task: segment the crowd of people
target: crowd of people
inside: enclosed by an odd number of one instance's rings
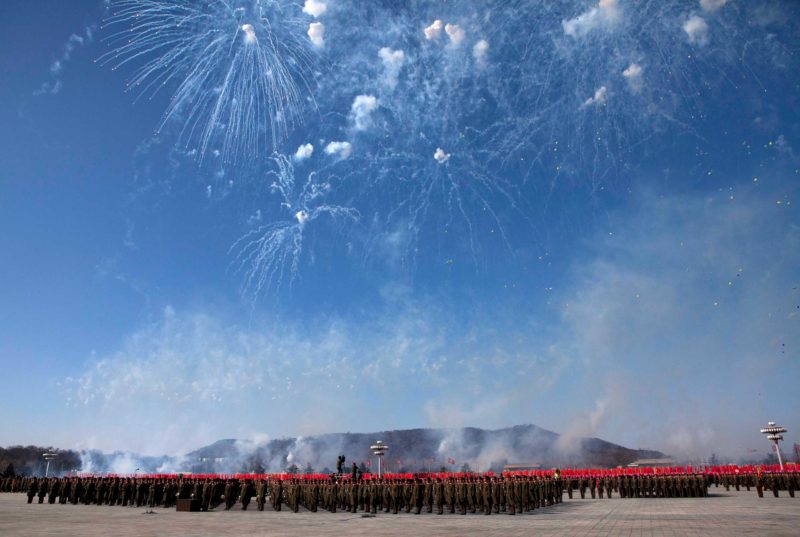
[[[192,500],[196,509],[207,511],[223,508],[228,511],[238,505],[245,511],[252,502],[262,511],[268,503],[273,510],[342,511],[368,513],[481,513],[488,516],[494,513],[519,514],[561,503],[565,492],[570,499],[584,498],[701,498],[709,496],[709,487],[741,490],[755,488],[759,498],[768,490],[777,498],[781,490],[793,497],[800,484],[800,471],[761,467],[755,468],[724,467],[715,470],[669,469],[560,470],[493,473],[438,473],[369,475],[354,471],[352,475],[289,474],[183,475],[31,477],[13,476],[0,479],[0,492],[25,493],[29,503],[100,505],[129,507],[174,508],[180,500]]]
[[[301,508],[313,512],[320,510],[372,513],[451,513],[514,514],[526,512],[560,503],[563,497],[564,482],[559,476],[535,476],[529,475],[495,476],[471,474],[451,474],[446,476],[426,474],[406,474],[381,478],[373,477],[357,480],[339,476],[262,476],[252,479],[245,475],[235,477],[118,477],[8,478],[2,481],[2,491],[26,493],[29,504],[38,498],[38,503],[61,504],[105,505],[126,507],[173,508],[179,500],[198,500],[201,512],[222,508],[229,510],[239,504],[244,511],[254,501],[259,511],[269,503],[274,511],[281,511],[284,507],[297,513]]]

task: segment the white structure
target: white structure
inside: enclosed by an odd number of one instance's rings
[[[50,462],[55,459],[58,455],[57,453],[51,452],[45,452],[42,456],[47,462],[45,476],[46,478],[49,477],[49,470]]]
[[[774,442],[774,448],[777,455],[780,467],[782,471],[785,470],[779,445],[779,441],[783,440],[782,433],[787,433],[786,429],[776,424],[776,422],[770,421],[767,427],[760,430],[761,433],[766,435],[768,440]]]
[[[378,477],[381,478],[382,476],[382,459],[389,446],[378,440],[374,445],[370,446],[371,451],[378,457]]]

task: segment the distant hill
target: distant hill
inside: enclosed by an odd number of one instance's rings
[[[612,467],[625,464],[641,458],[659,458],[665,456],[659,451],[631,449],[596,438],[568,438],[533,425],[520,425],[496,430],[486,430],[477,428],[396,430],[367,433],[338,433],[304,437],[275,439],[258,444],[234,439],[224,439],[181,456],[146,457],[124,452],[105,454],[98,451],[60,451],[60,455],[51,466],[51,473],[60,474],[74,470],[93,473],[193,473],[274,472],[289,471],[331,473],[335,468],[337,457],[343,453],[347,458],[347,469],[354,461],[366,471],[376,470],[369,446],[379,439],[390,447],[384,460],[389,470],[405,472],[424,471],[501,470],[505,464],[539,465],[543,468],[573,466]],[[10,462],[18,473],[42,475],[44,471],[42,453],[53,449],[30,446],[0,449],[0,473]]]
[[[338,454],[346,454],[348,467],[354,462],[367,465],[373,458],[368,447],[378,439],[390,446],[385,461],[391,469],[402,471],[419,471],[444,467],[448,470],[461,470],[465,463],[472,470],[501,469],[507,463],[539,464],[544,468],[556,466],[590,466],[609,467],[626,464],[640,458],[656,458],[665,456],[659,451],[631,449],[596,438],[580,438],[567,442],[555,433],[530,424],[495,430],[486,430],[477,428],[392,430],[372,433],[338,433],[296,438],[279,439],[256,445],[231,439],[222,440],[187,454],[183,462],[194,471],[225,471],[234,467],[243,471],[266,469],[270,471],[282,471],[294,465],[301,471],[312,469],[319,472],[334,469]]]

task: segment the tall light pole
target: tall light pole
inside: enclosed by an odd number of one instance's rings
[[[776,422],[770,421],[766,428],[762,428],[760,432],[766,435],[768,440],[774,442],[774,448],[777,455],[781,471],[785,470],[779,445],[779,441],[783,440],[782,433],[787,433],[786,429],[776,424]]]
[[[49,477],[49,470],[50,462],[55,459],[58,455],[57,453],[51,452],[45,452],[42,456],[47,462],[45,476],[45,478]]]
[[[389,446],[385,444],[379,440],[374,445],[370,446],[370,448],[374,455],[378,457],[378,477],[381,478],[382,476],[382,459]]]

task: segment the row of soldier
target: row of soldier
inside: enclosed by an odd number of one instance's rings
[[[38,503],[117,505],[137,507],[174,507],[178,499],[197,499],[205,511],[223,505],[229,510],[238,502],[245,510],[252,499],[262,511],[268,498],[274,510],[280,510],[283,504],[296,511],[301,506],[312,511],[319,509],[376,512],[419,511],[456,512],[520,512],[560,502],[564,489],[571,500],[577,489],[581,497],[610,498],[617,493],[621,498],[672,497],[706,497],[710,486],[724,486],[727,490],[754,487],[761,498],[767,490],[777,497],[782,489],[792,497],[800,485],[800,473],[792,472],[775,473],[583,476],[579,477],[521,476],[506,477],[470,476],[375,480],[273,479],[212,479],[176,478],[168,479],[104,477],[62,478],[9,477],[0,479],[0,492],[27,492],[29,504],[38,496]]]
[[[748,492],[751,487],[756,488],[759,497],[763,497],[764,491],[767,490],[771,491],[774,497],[779,497],[779,491],[787,491],[790,497],[794,498],[796,490],[800,489],[800,473],[796,472],[773,472],[769,473],[748,473],[714,474],[712,478],[715,486],[724,486],[728,491],[732,486],[738,491],[744,486]]]
[[[790,497],[794,497],[796,490],[800,489],[800,472],[771,472],[767,473],[753,472],[752,473],[651,475],[630,475],[566,477],[568,498],[573,499],[573,490],[579,490],[581,499],[586,497],[587,492],[594,498],[612,497],[613,493],[617,493],[623,498],[657,497],[661,498],[670,497],[707,497],[709,487],[723,485],[728,492],[733,486],[738,492],[743,486],[748,491],[754,487],[759,497],[764,497],[764,491],[771,491],[774,497],[779,497],[780,491],[787,491]]]
[[[40,503],[115,505],[137,507],[174,507],[179,499],[194,499],[199,501],[201,510],[207,511],[223,506],[227,511],[239,503],[245,511],[252,501],[261,511],[269,500],[273,510],[281,511],[283,505],[297,513],[301,507],[314,513],[319,510],[375,513],[380,512],[449,513],[506,513],[513,515],[560,503],[563,497],[564,481],[555,477],[513,476],[507,477],[467,476],[469,477],[352,480],[294,479],[245,480],[233,479],[163,479],[102,477],[80,478],[9,478],[3,481],[1,488],[10,492],[26,492],[30,504],[37,496]]]
[[[579,490],[581,499],[585,498],[588,491],[592,499],[606,497],[610,499],[615,492],[622,498],[675,498],[706,497],[708,493],[708,480],[701,473],[691,475],[630,475],[608,476],[593,476],[567,479],[567,494],[571,500],[575,489]]]

